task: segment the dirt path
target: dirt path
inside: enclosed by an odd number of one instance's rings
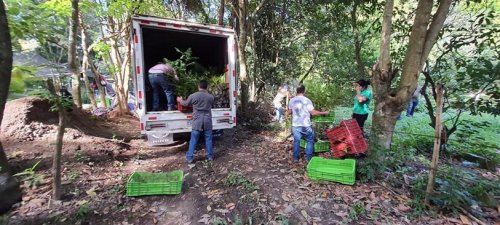
[[[185,163],[186,141],[180,141],[177,145],[166,147],[149,147],[145,140],[138,139],[138,120],[128,117],[109,121],[91,120],[78,126],[71,126],[66,135],[63,156],[63,181],[64,201],[51,200],[51,180],[50,169],[55,136],[53,124],[11,117],[8,127],[10,132],[22,129],[23,139],[3,135],[2,140],[8,156],[16,172],[28,171],[35,163],[40,162],[30,175],[22,176],[23,201],[8,213],[9,224],[263,224],[460,224],[462,220],[438,215],[413,218],[407,193],[402,190],[396,192],[385,187],[383,183],[362,184],[358,182],[353,187],[334,183],[314,183],[307,180],[305,162],[291,163],[291,141],[281,142],[272,131],[252,132],[242,127],[226,131],[222,138],[215,140],[215,159],[212,164],[205,161],[204,150],[198,149],[194,168]],[[169,171],[181,168],[185,175],[182,193],[175,196],[125,197],[127,178],[135,171]],[[111,138],[90,135],[95,128],[93,124],[102,130],[97,134],[112,134]],[[88,127],[81,132],[76,127]],[[28,113],[30,107],[24,107]]]
[[[413,224],[417,221],[408,220],[409,207],[405,204],[407,200],[393,194],[379,185],[357,185],[353,187],[331,183],[324,184],[310,183],[305,175],[305,163],[292,164],[289,152],[290,144],[283,144],[275,141],[270,133],[252,133],[239,129],[232,132],[226,132],[222,139],[215,141],[216,157],[212,165],[204,161],[204,151],[198,151],[195,167],[189,169],[184,159],[184,154],[187,147],[185,143],[170,147],[150,147],[142,140],[133,140],[127,143],[128,148],[115,155],[100,151],[77,151],[64,154],[69,160],[65,160],[64,173],[66,199],[49,208],[50,188],[49,169],[48,164],[41,167],[38,173],[44,177],[41,183],[34,189],[25,188],[26,192],[23,203],[11,213],[11,224],[41,224],[45,222],[60,224],[73,224],[77,222],[85,224],[236,224],[239,220],[244,224],[362,224]],[[154,196],[134,198],[124,197],[126,178],[134,171],[169,171],[175,169],[183,169],[185,176],[182,194],[175,196]],[[437,224],[447,223],[448,219],[438,217],[433,220]],[[13,159],[15,165],[26,163]],[[42,154],[47,160],[50,155]],[[10,157],[14,153],[9,151]]]

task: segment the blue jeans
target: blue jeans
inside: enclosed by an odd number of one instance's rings
[[[412,98],[408,104],[407,109],[406,116],[410,117],[413,116],[414,112],[415,109],[418,104],[418,99],[414,99]]]
[[[283,107],[275,107],[276,113],[275,120],[279,122],[283,122],[284,118],[284,111],[285,111]]]
[[[200,135],[203,131],[205,138],[205,146],[207,154],[207,159],[212,161],[213,157],[212,134],[212,130],[206,130],[202,131],[198,130],[192,130],[191,134],[191,138],[189,143],[189,147],[188,151],[186,155],[186,158],[188,162],[193,160],[194,158],[195,149]]]
[[[307,143],[306,148],[306,159],[309,161],[312,157],[314,149],[314,132],[311,126],[307,127],[294,127],[292,128],[294,140],[293,151],[293,157],[294,161],[299,159],[300,147],[300,141],[303,135],[305,135]]]
[[[175,102],[174,98],[173,89],[169,81],[167,76],[164,74],[149,74],[149,80],[152,87],[153,95],[153,103],[152,111],[160,111],[163,109],[160,105],[160,94],[164,92],[167,99],[168,110],[174,110],[175,108]]]

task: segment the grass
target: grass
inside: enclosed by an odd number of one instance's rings
[[[252,182],[242,175],[239,174],[234,171],[230,171],[226,179],[224,180],[224,184],[228,186],[238,186],[242,187],[247,190],[247,191],[252,192],[258,189],[258,187]]]
[[[400,146],[399,144],[404,142],[417,145],[423,144],[421,141],[433,143],[434,137],[434,129],[429,125],[430,119],[423,105],[419,104],[413,117],[406,117],[404,111],[402,114],[401,119],[397,121],[393,138],[393,142],[396,146]],[[495,146],[500,144],[500,131],[500,120],[492,115],[488,114],[476,115],[472,115],[469,113],[463,113],[461,117],[461,123],[458,127],[458,129],[465,129],[466,124],[475,123],[482,123],[486,122],[490,125],[474,129],[474,133],[478,138],[474,141],[481,142],[479,145]],[[350,119],[352,114],[352,109],[349,107],[335,107],[336,120],[335,123],[337,124],[346,119]],[[452,145],[456,145],[464,140],[460,140],[457,134],[459,130],[450,137],[449,144]],[[447,125],[451,127],[451,121],[448,120],[453,117],[456,112],[451,111],[444,114],[443,117]],[[372,123],[372,118],[373,112],[370,112],[370,115],[365,123],[365,132],[370,130]],[[403,146],[400,147],[417,148],[426,146]],[[493,154],[497,154],[495,148],[489,148]],[[465,152],[469,149],[461,149]]]

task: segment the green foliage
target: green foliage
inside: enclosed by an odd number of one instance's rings
[[[457,207],[470,208],[476,210],[479,203],[478,195],[479,196],[486,193],[490,193],[493,195],[498,195],[499,191],[497,187],[497,183],[493,181],[489,181],[474,172],[461,169],[451,166],[444,165],[439,168],[436,178],[435,187],[436,194],[430,196],[431,202],[439,207],[439,208],[451,211],[456,210]],[[427,173],[416,178],[412,184],[411,192],[412,194],[412,198],[416,201],[423,202],[428,178]],[[414,202],[413,205],[417,209],[424,207]]]
[[[199,58],[192,56],[192,50],[189,48],[184,52],[176,48],[175,49],[181,56],[175,60],[169,60],[165,58],[164,62],[169,64],[175,69],[177,74],[179,78],[179,81],[174,81],[174,88],[177,95],[180,96],[186,97],[193,93],[198,91],[198,84],[200,80],[207,80],[209,84],[208,90],[213,91],[222,85],[225,88],[225,75],[218,75],[205,68],[195,61]]]
[[[364,215],[366,212],[366,211],[362,202],[359,201],[352,204],[351,208],[349,212],[349,219],[353,221],[357,221],[358,220],[360,216]]]
[[[77,170],[73,170],[75,169],[71,170],[70,171],[68,177],[71,182],[72,182],[79,178],[80,176],[80,172]]]
[[[226,219],[216,216],[216,217],[211,220],[211,224],[214,225],[226,225],[230,224],[226,221]]]
[[[36,162],[31,168],[28,168],[19,173],[13,175],[13,176],[20,177],[24,176],[23,181],[27,182],[28,186],[30,187],[34,187],[38,185],[42,180],[42,175],[36,173],[37,166],[38,166],[41,161]]]
[[[224,181],[224,184],[228,186],[240,186],[246,189],[247,191],[252,192],[258,189],[258,187],[252,182],[242,175],[241,175],[234,171],[230,171],[227,177]]]
[[[316,79],[311,79],[313,80],[308,80],[304,82],[306,89],[306,96],[311,99],[314,105],[316,110],[331,110],[335,107],[340,105],[340,103],[344,102],[344,97],[345,95],[341,92],[341,88],[337,85],[332,84]]]
[[[387,165],[386,154],[385,149],[378,145],[379,142],[375,141],[377,139],[375,135],[372,135],[369,140],[369,144],[370,148],[368,152],[367,151],[367,156],[360,164],[355,167],[359,168],[357,170],[362,182],[373,181],[382,176],[385,169]]]
[[[479,132],[488,128],[492,126],[491,121],[478,121],[465,119],[462,124],[457,131],[453,139],[450,141],[449,150],[454,153],[458,153],[462,154],[471,153],[479,155],[488,159],[498,164],[500,163],[500,156],[496,150],[500,148],[497,144],[486,141],[484,136]]]
[[[76,213],[77,218],[80,220],[82,220],[86,218],[89,214],[91,209],[89,203],[87,202],[83,204],[81,204]]]
[[[26,89],[26,85],[25,80],[32,75],[35,69],[35,68],[27,66],[22,66],[14,65],[12,71],[11,84],[10,82],[9,92],[20,93],[24,93]]]

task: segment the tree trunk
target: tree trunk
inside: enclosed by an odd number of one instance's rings
[[[373,84],[375,107],[372,130],[378,136],[379,145],[386,149],[390,148],[391,141],[395,123],[397,117],[407,104],[416,89],[419,74],[423,64],[434,44],[438,34],[442,28],[452,0],[441,0],[438,9],[432,18],[432,22],[429,27],[433,3],[433,0],[419,0],[415,14],[415,18],[412,27],[408,49],[405,56],[401,78],[396,89],[391,88],[391,84],[396,74],[392,69],[390,54],[390,40],[394,0],[387,0],[385,6],[382,27],[380,50],[380,55],[377,63],[373,69]]]
[[[65,111],[63,107],[62,106],[58,106],[59,113],[59,121],[56,140],[56,150],[54,154],[53,163],[53,167],[52,172],[54,180],[52,185],[53,191],[53,198],[59,200],[61,199],[61,158],[62,154],[63,140],[65,129]]]
[[[372,119],[372,135],[377,136],[378,144],[385,149],[389,149],[391,144],[392,134],[397,116],[394,116],[390,110],[388,112],[390,98],[389,93],[392,79],[394,75],[391,62],[390,53],[390,38],[392,26],[392,20],[394,1],[392,0],[387,0],[385,5],[382,26],[380,50],[380,55],[378,61],[374,66],[372,75],[373,75],[372,85],[374,94],[375,110]],[[376,150],[378,146],[373,146],[372,149]]]
[[[68,49],[68,65],[70,72],[72,76],[72,95],[75,105],[80,108],[82,107],[81,97],[80,82],[80,73],[77,66],[76,61],[76,44],[77,40],[78,22],[78,4],[79,0],[72,0],[72,13],[70,21]]]
[[[218,25],[222,26],[223,25],[224,25],[223,21],[224,17],[225,2],[224,0],[220,0],[220,7],[218,13]]]
[[[424,202],[427,206],[429,203],[429,197],[433,194],[435,178],[437,173],[438,167],[439,152],[441,145],[442,116],[443,102],[443,93],[444,89],[442,85],[438,85],[436,89],[437,94],[436,103],[436,116],[435,137],[434,146],[431,165],[430,167],[429,176]]]
[[[91,86],[86,72],[89,68],[89,53],[87,49],[87,42],[86,29],[84,29],[83,20],[81,20],[81,26],[82,24],[81,35],[82,41],[81,45],[83,52],[82,66],[82,70],[84,82],[88,96],[91,102],[92,107],[93,109],[97,108],[97,103],[95,98],[94,91]],[[100,81],[98,79],[97,81],[97,76],[94,76],[95,80],[96,78],[96,83]]]
[[[128,113],[128,94],[130,74],[131,49],[130,40],[130,28],[122,29],[123,26],[128,26],[131,20],[131,16],[127,15],[124,21],[115,21],[115,19],[111,17],[108,17],[108,29],[112,32],[121,32],[120,37],[115,36],[111,38],[109,43],[111,48],[110,54],[110,58],[112,63],[116,69],[115,72],[115,88],[117,96],[118,107],[120,114],[124,114]],[[119,43],[125,43],[127,46],[120,46]]]
[[[3,0],[0,0],[0,30],[3,32],[0,32],[0,127],[2,121],[10,84],[13,58],[12,57],[12,48],[5,6]],[[21,200],[21,191],[19,187],[19,184],[15,178],[11,176],[11,172],[9,164],[1,142],[0,143],[0,214],[1,214],[8,210],[12,205]]]
[[[91,58],[89,58],[89,62],[91,70],[95,76],[96,82],[97,88],[98,86],[100,100],[102,104],[102,107],[109,107],[109,106],[106,101],[106,92],[105,87],[101,85],[101,78],[102,76],[97,69],[93,63]]]
[[[59,121],[56,139],[56,147],[53,158],[52,172],[53,178],[52,188],[53,194],[53,198],[57,200],[61,200],[61,158],[62,154],[63,140],[65,129],[65,109],[63,105],[63,101],[62,97],[58,95],[56,91],[52,80],[50,78],[46,83],[50,93],[52,94],[52,98],[54,98],[55,105],[58,109]]]

